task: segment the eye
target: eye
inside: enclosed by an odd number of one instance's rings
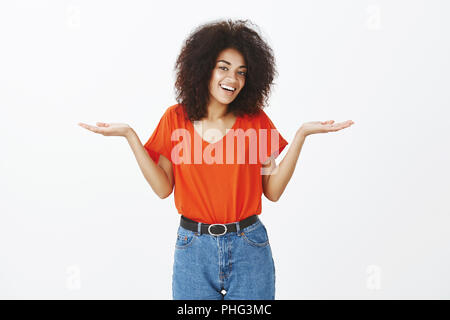
[[[219,69],[225,70],[223,69],[228,69],[228,68],[223,66],[219,66]],[[240,71],[242,72],[239,72],[241,75],[246,76],[246,72]]]

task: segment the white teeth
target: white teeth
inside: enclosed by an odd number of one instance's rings
[[[223,88],[230,90],[235,91],[235,88],[225,85],[221,84],[220,86]]]

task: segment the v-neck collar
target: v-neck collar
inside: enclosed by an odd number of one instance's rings
[[[191,120],[188,120],[189,123],[194,133],[194,135],[198,135],[202,141],[202,142],[207,144],[209,145],[213,145],[218,143],[224,140],[229,133],[236,128],[241,117],[237,116],[232,127],[230,129],[226,129],[226,134],[221,137],[218,141],[212,143],[208,141],[204,140],[200,133],[197,132],[194,125]]]

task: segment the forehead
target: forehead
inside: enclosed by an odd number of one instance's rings
[[[229,48],[224,50],[218,55],[217,60],[224,60],[228,61],[234,65],[241,65],[245,64],[245,62],[244,58],[240,52],[234,49]]]

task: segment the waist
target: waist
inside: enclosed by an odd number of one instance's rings
[[[188,230],[196,232],[200,234],[208,234],[216,236],[220,236],[232,232],[236,232],[249,226],[259,221],[258,215],[253,215],[246,218],[238,222],[229,223],[225,224],[207,224],[195,221],[181,215],[180,221],[180,225],[184,228]]]

